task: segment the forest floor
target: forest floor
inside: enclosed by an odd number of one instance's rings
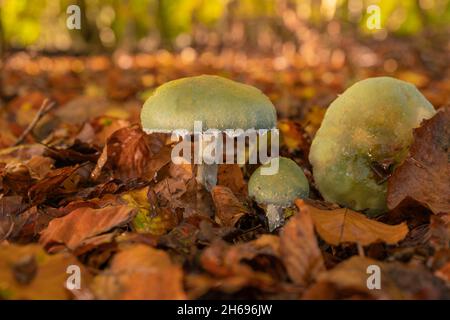
[[[450,44],[436,41],[434,47],[419,41],[389,38],[381,42],[348,40],[339,47],[312,47],[309,55],[287,52],[277,57],[246,55],[240,50],[228,49],[219,54],[185,49],[177,54],[161,51],[153,54],[77,56],[49,56],[22,51],[9,55],[4,62],[1,88],[0,127],[0,299],[176,299],[243,298],[266,299],[339,299],[343,298],[396,299],[450,299],[450,186],[448,154],[450,114]],[[218,185],[211,193],[203,192],[200,205],[194,174],[195,167],[170,163],[170,146],[162,134],[146,135],[141,129],[139,116],[142,104],[157,86],[173,79],[200,74],[217,74],[255,86],[267,94],[277,108],[281,138],[281,154],[294,160],[303,168],[312,188],[310,200],[297,201],[285,226],[269,233],[263,210],[247,196],[247,181],[255,166],[222,165],[219,171]],[[308,158],[310,144],[331,101],[357,80],[380,75],[387,75],[414,83],[440,113],[416,130],[410,160],[431,159],[423,166],[405,164],[402,177],[387,176],[390,211],[377,219],[324,202],[315,187]],[[369,265],[379,266],[382,273],[380,290],[370,290],[367,285]],[[71,264],[79,268],[82,280],[80,289],[67,290],[68,268]]]

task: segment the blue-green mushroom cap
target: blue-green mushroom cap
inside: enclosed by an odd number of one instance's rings
[[[270,204],[283,207],[290,206],[296,198],[307,198],[309,195],[309,186],[308,181],[301,167],[300,167],[291,159],[280,157],[279,160],[279,168],[278,172],[272,175],[261,175],[261,167],[267,167],[269,164],[264,165],[255,170],[249,180],[248,187],[249,196],[255,199],[258,204],[266,205]]]
[[[270,100],[257,88],[221,77],[212,75],[202,75],[198,76],[183,78],[168,82],[157,88],[144,104],[141,113],[141,121],[143,129],[148,132],[171,132],[177,130],[183,130],[190,133],[194,132],[194,121],[201,121],[203,130],[214,129],[220,130],[233,129],[271,129],[276,127],[276,111]]]
[[[326,200],[357,210],[366,210],[371,214],[378,214],[387,210],[386,200],[387,184],[377,177],[373,169],[374,164],[392,163],[393,169],[404,160],[413,139],[413,128],[418,127],[423,119],[431,118],[435,113],[433,106],[427,100],[412,84],[389,77],[376,77],[357,82],[331,103],[327,110],[322,123],[313,140],[309,155],[309,159],[313,167],[313,175],[318,189]]]

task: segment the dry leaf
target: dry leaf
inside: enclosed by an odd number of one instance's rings
[[[404,239],[408,232],[408,228],[405,222],[398,225],[388,225],[368,218],[364,215],[346,208],[331,210],[325,210],[319,209],[307,204],[303,200],[297,199],[296,204],[300,211],[300,213],[309,212],[314,222],[315,228],[323,240],[332,245],[336,246],[342,243],[349,242],[357,243],[364,246],[380,241],[390,244],[395,244]]]
[[[309,149],[311,144],[311,142],[300,123],[294,121],[286,120],[282,120],[278,122],[277,127],[279,128],[283,145],[286,145],[289,151],[292,152],[300,150],[304,152],[305,156],[309,153]]]
[[[387,201],[389,209],[394,209],[404,202],[413,199],[431,210],[434,214],[443,213],[450,213],[450,160],[449,156],[450,142],[450,106],[440,110],[433,118],[423,121],[422,126],[414,130],[414,136],[415,140],[410,149],[410,155],[394,172],[388,181],[388,190]]]
[[[120,129],[116,131],[109,137],[92,175],[93,179],[98,178],[102,170],[105,166],[109,169],[113,170],[114,176],[124,181],[136,178],[149,179],[153,179],[157,171],[170,162],[171,148],[165,145],[165,140],[162,135],[153,134],[149,135],[145,134],[140,128],[134,126]]]
[[[47,248],[56,244],[63,244],[73,251],[87,239],[108,231],[115,227],[120,226],[128,222],[135,214],[135,210],[127,206],[122,206],[108,206],[103,208],[97,209],[86,207],[81,207],[73,211],[64,217],[53,219],[45,230],[41,233],[40,242]]]
[[[4,239],[8,238],[9,235],[13,233],[14,229],[16,226],[17,216],[27,207],[23,203],[21,196],[6,196],[1,198],[0,199],[0,242]]]
[[[42,247],[36,244],[31,244],[26,246],[6,245],[0,245],[0,299],[67,299],[71,298],[70,292],[66,289],[65,285],[70,275],[67,271],[69,266],[77,266],[80,268],[81,284],[81,288],[87,288],[91,279],[90,274],[76,258],[66,253],[51,255],[46,254]]]
[[[217,185],[228,187],[235,195],[242,197],[246,197],[248,192],[247,188],[247,184],[244,179],[242,171],[238,164],[222,164],[218,166]]]
[[[181,267],[172,263],[169,256],[164,251],[155,249],[142,244],[137,244],[124,249],[114,256],[110,267],[104,272],[96,277],[91,288],[98,299],[120,299],[122,300],[137,299],[163,300],[168,299],[185,299],[186,297],[183,288],[183,273]]]
[[[137,213],[132,222],[133,226],[137,232],[146,233],[157,236],[163,235],[178,225],[179,222],[179,218],[175,211],[165,207],[162,208],[158,206],[155,198],[152,202],[148,195],[149,191],[149,186],[141,189],[131,191],[122,195],[122,199],[126,201],[131,208],[136,209]]]
[[[435,276],[431,272],[420,266],[408,266],[398,263],[388,263],[357,256],[354,256],[332,269],[319,275],[317,282],[303,295],[302,299],[347,299],[351,298],[356,299],[450,299],[450,290],[446,287],[444,282]],[[375,274],[373,269],[368,269],[369,266],[374,266],[379,268],[380,274],[380,289],[368,289],[368,283],[374,284],[370,276]]]
[[[215,186],[211,191],[211,193],[214,203],[216,211],[216,222],[224,226],[228,226],[232,227],[236,225],[236,224],[243,215],[248,214],[248,209],[240,202],[229,188],[221,186]]]
[[[312,282],[319,273],[325,270],[324,261],[315,236],[313,220],[308,210],[304,210],[294,215],[282,229],[280,236],[280,247],[281,257],[287,269],[289,275],[294,283],[305,286]]]
[[[279,238],[272,235],[264,235],[259,238],[250,242],[233,245],[230,246],[221,240],[217,240],[204,250],[200,260],[203,268],[214,276],[226,279],[238,277],[243,277],[242,282],[242,286],[254,286],[267,291],[276,290],[277,283],[272,275],[261,270],[256,271],[243,261],[252,261],[260,255],[273,257],[273,259],[279,259]],[[268,272],[274,271],[269,269]]]
[[[41,180],[30,188],[28,192],[28,195],[34,204],[39,204],[43,202],[51,195],[57,192],[65,180],[67,180],[79,167],[78,165],[71,167],[65,167],[53,170],[48,173],[45,178]]]

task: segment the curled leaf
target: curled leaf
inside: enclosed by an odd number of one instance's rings
[[[293,282],[300,285],[308,285],[321,272],[325,270],[322,254],[319,248],[315,234],[313,221],[308,210],[304,210],[294,215],[282,229],[280,237],[280,250],[282,259],[287,269],[289,275]]]
[[[135,215],[134,209],[124,205],[118,206],[109,206],[99,209],[95,209],[88,207],[81,207],[72,211],[67,215],[60,218],[53,219],[45,230],[41,233],[40,242],[46,247],[58,244],[63,244],[73,251],[87,239],[103,233],[110,230],[115,227],[125,224]]]
[[[303,200],[297,199],[296,204],[301,213],[308,212],[311,216],[317,231],[323,240],[332,245],[336,246],[342,243],[348,242],[357,243],[364,246],[380,241],[390,244],[395,244],[404,239],[408,232],[408,228],[405,222],[398,225],[388,225],[368,218],[364,215],[346,208],[330,210],[325,210],[319,209],[307,204]]]
[[[93,282],[92,289],[97,298],[102,299],[137,299],[141,300],[148,299],[152,300],[156,299],[160,300],[171,299],[185,299],[186,297],[183,288],[183,273],[181,267],[171,262],[170,257],[164,251],[155,249],[142,244],[137,244],[124,249],[114,256],[110,266],[106,271],[96,277]]]
[[[239,220],[242,216],[248,213],[248,209],[240,202],[229,188],[221,186],[216,186],[212,189],[211,193],[214,203],[216,210],[216,219],[218,223],[224,226],[234,226]]]
[[[428,208],[435,214],[442,213],[450,213],[450,157],[449,153],[450,143],[450,107],[445,107],[432,118],[423,122],[421,127],[414,130],[414,136],[415,140],[410,149],[410,155],[394,172],[388,182],[388,190],[387,201],[389,209],[394,209],[406,201],[413,200]]]

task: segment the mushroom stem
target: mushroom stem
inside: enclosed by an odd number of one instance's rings
[[[284,218],[284,211],[282,206],[280,206],[272,204],[268,204],[266,210],[266,216],[268,221],[269,231],[271,232],[277,228],[283,225],[285,219]]]
[[[196,179],[198,183],[203,185],[208,191],[211,191],[214,186],[216,186],[217,182],[218,164],[204,164],[204,163],[198,165],[197,170]]]

